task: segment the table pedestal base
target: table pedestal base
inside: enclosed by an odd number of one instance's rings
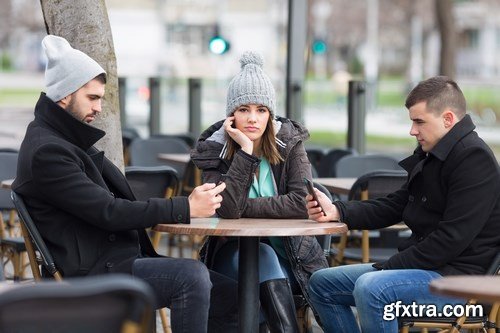
[[[239,237],[239,256],[238,260],[239,264],[238,275],[239,316],[240,320],[239,325],[239,332],[246,333],[253,333],[258,332],[259,320],[259,237]]]

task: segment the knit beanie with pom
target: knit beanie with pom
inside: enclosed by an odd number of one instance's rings
[[[240,106],[246,104],[254,104],[266,106],[269,110],[270,114],[274,117],[275,113],[275,102],[276,104],[275,90],[270,79],[263,71],[263,58],[258,54],[247,50],[240,58],[241,70],[231,81],[228,88],[227,98],[226,115],[229,116]]]

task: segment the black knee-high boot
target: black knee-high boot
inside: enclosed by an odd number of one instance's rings
[[[260,300],[262,309],[271,333],[298,333],[299,330],[297,322],[294,302],[293,297],[289,283],[287,279],[276,279],[266,281],[260,284]]]

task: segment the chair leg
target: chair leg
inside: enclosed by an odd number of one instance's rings
[[[299,327],[299,332],[302,333],[313,333],[312,325],[313,327],[311,312],[309,306],[305,306],[297,310],[297,319]]]
[[[307,331],[307,322],[306,324],[307,318],[306,319],[307,313],[307,307],[305,306],[298,308],[296,311],[297,320],[299,328],[299,333],[306,333]]]
[[[161,238],[162,233],[155,231],[153,231],[152,244],[155,250],[158,251]]]
[[[344,259],[344,251],[347,245],[347,233],[343,233],[345,234],[342,234],[339,242],[337,246],[338,251],[336,255],[332,257],[333,262],[330,263],[331,268],[332,267],[336,266],[341,265]]]
[[[14,274],[14,276],[13,278],[15,282],[20,281],[21,277],[21,258],[20,253],[13,251],[12,256],[12,262]]]
[[[164,333],[171,333],[171,331],[169,323],[169,319],[167,313],[166,308],[162,308],[158,310],[160,315],[161,323],[162,321],[162,326]]]

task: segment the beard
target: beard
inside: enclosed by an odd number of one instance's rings
[[[76,98],[72,97],[66,109],[66,111],[79,121],[84,122],[84,118],[82,119],[80,119],[81,115],[79,115],[76,104]]]

